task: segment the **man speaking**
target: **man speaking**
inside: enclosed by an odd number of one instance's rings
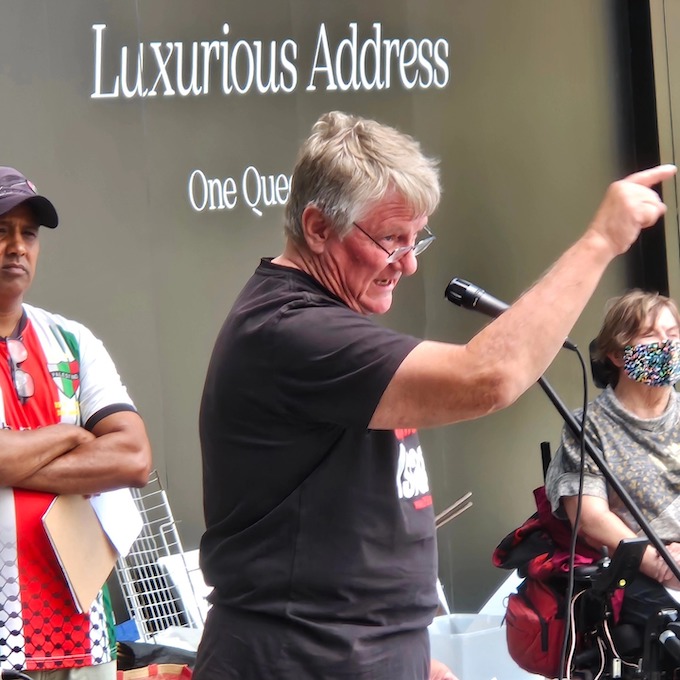
[[[440,187],[436,162],[424,155],[415,139],[376,122],[334,111],[321,117],[299,152],[286,211],[284,252],[273,259],[263,259],[237,299],[219,335],[208,370],[200,413],[206,529],[201,545],[201,567],[215,590],[195,670],[196,680],[343,680],[426,680],[429,673],[428,626],[436,610],[436,546],[432,500],[417,430],[482,416],[512,404],[548,368],[611,260],[628,249],[643,228],[653,225],[666,210],[652,186],[674,175],[674,166],[659,166],[611,184],[586,233],[505,313],[463,346],[417,339],[376,325],[370,316],[387,312],[400,278],[415,273],[418,258],[436,239],[427,222],[439,203]]]

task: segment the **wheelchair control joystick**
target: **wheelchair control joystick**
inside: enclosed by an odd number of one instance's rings
[[[617,589],[626,587],[637,575],[644,552],[649,542],[647,538],[630,538],[621,540],[612,558],[604,557],[598,563],[601,567],[598,573],[592,580],[592,589],[594,593],[611,593]]]

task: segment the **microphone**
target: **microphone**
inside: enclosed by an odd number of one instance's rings
[[[452,303],[469,310],[474,310],[491,317],[495,319],[509,308],[508,304],[496,298],[488,293],[483,289],[463,279],[457,277],[452,279],[446,288],[445,293],[445,297]],[[563,344],[565,348],[573,351],[577,351],[576,345],[567,338]]]
[[[676,661],[680,661],[680,640],[673,631],[666,629],[659,636],[659,640]]]

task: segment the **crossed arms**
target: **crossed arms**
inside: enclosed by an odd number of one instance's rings
[[[151,465],[151,449],[142,419],[138,414],[130,411],[121,411],[107,416],[98,422],[91,432],[80,426],[65,424],[52,425],[33,430],[0,430],[0,486],[14,487],[60,494],[90,494],[123,487],[140,487],[146,484]]]

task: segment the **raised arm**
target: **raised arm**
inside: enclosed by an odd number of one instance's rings
[[[123,411],[109,415],[97,423],[88,439],[77,446],[57,456],[34,472],[13,485],[18,487],[61,494],[89,494],[124,487],[140,487],[146,485],[151,465],[151,450],[143,422],[138,414],[130,411]],[[39,433],[43,430],[37,430],[26,434]]]
[[[463,346],[427,341],[421,343],[406,357],[387,388],[371,420],[370,427],[376,429],[436,426],[485,415],[510,405],[542,375],[554,358],[595,289],[608,264],[618,255],[627,251],[642,230],[655,224],[667,209],[651,187],[673,176],[676,171],[675,166],[665,165],[634,174],[611,185],[585,234],[567,250],[536,284],[525,293],[504,313]]]

